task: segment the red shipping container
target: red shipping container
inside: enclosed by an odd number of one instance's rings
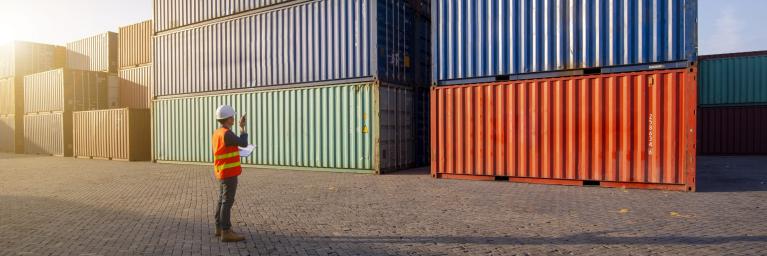
[[[702,155],[760,155],[767,154],[767,119],[767,106],[719,106],[715,107],[701,107],[698,112],[698,119],[699,123],[698,134],[698,152]]]
[[[441,87],[432,87],[431,94],[431,171],[433,177],[483,180],[504,179],[519,182],[571,185],[598,185],[606,187],[618,187],[695,191],[697,70],[691,68],[616,74],[607,74]]]

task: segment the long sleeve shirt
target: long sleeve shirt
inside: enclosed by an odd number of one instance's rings
[[[231,130],[228,130],[225,135],[224,140],[226,146],[232,146],[247,147],[248,145],[248,134],[244,132],[240,132],[240,136],[235,135]]]

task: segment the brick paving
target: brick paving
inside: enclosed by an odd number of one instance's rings
[[[382,176],[247,169],[241,178],[233,217],[236,229],[247,236],[247,242],[231,244],[220,243],[213,237],[212,228],[216,185],[208,166],[158,164],[11,155],[0,155],[0,255],[767,255],[767,157],[701,157],[699,163],[699,193],[611,189],[432,179],[421,169]]]

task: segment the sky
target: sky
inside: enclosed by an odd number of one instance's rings
[[[151,0],[0,0],[0,43],[13,39],[62,45],[85,37],[109,31],[117,31],[118,27],[136,23],[151,18]],[[699,51],[700,55],[760,50],[767,50],[767,0],[699,0]]]

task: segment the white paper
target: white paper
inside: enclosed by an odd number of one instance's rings
[[[251,144],[246,147],[239,147],[239,151],[240,157],[249,157],[252,153],[256,147],[256,146]]]

